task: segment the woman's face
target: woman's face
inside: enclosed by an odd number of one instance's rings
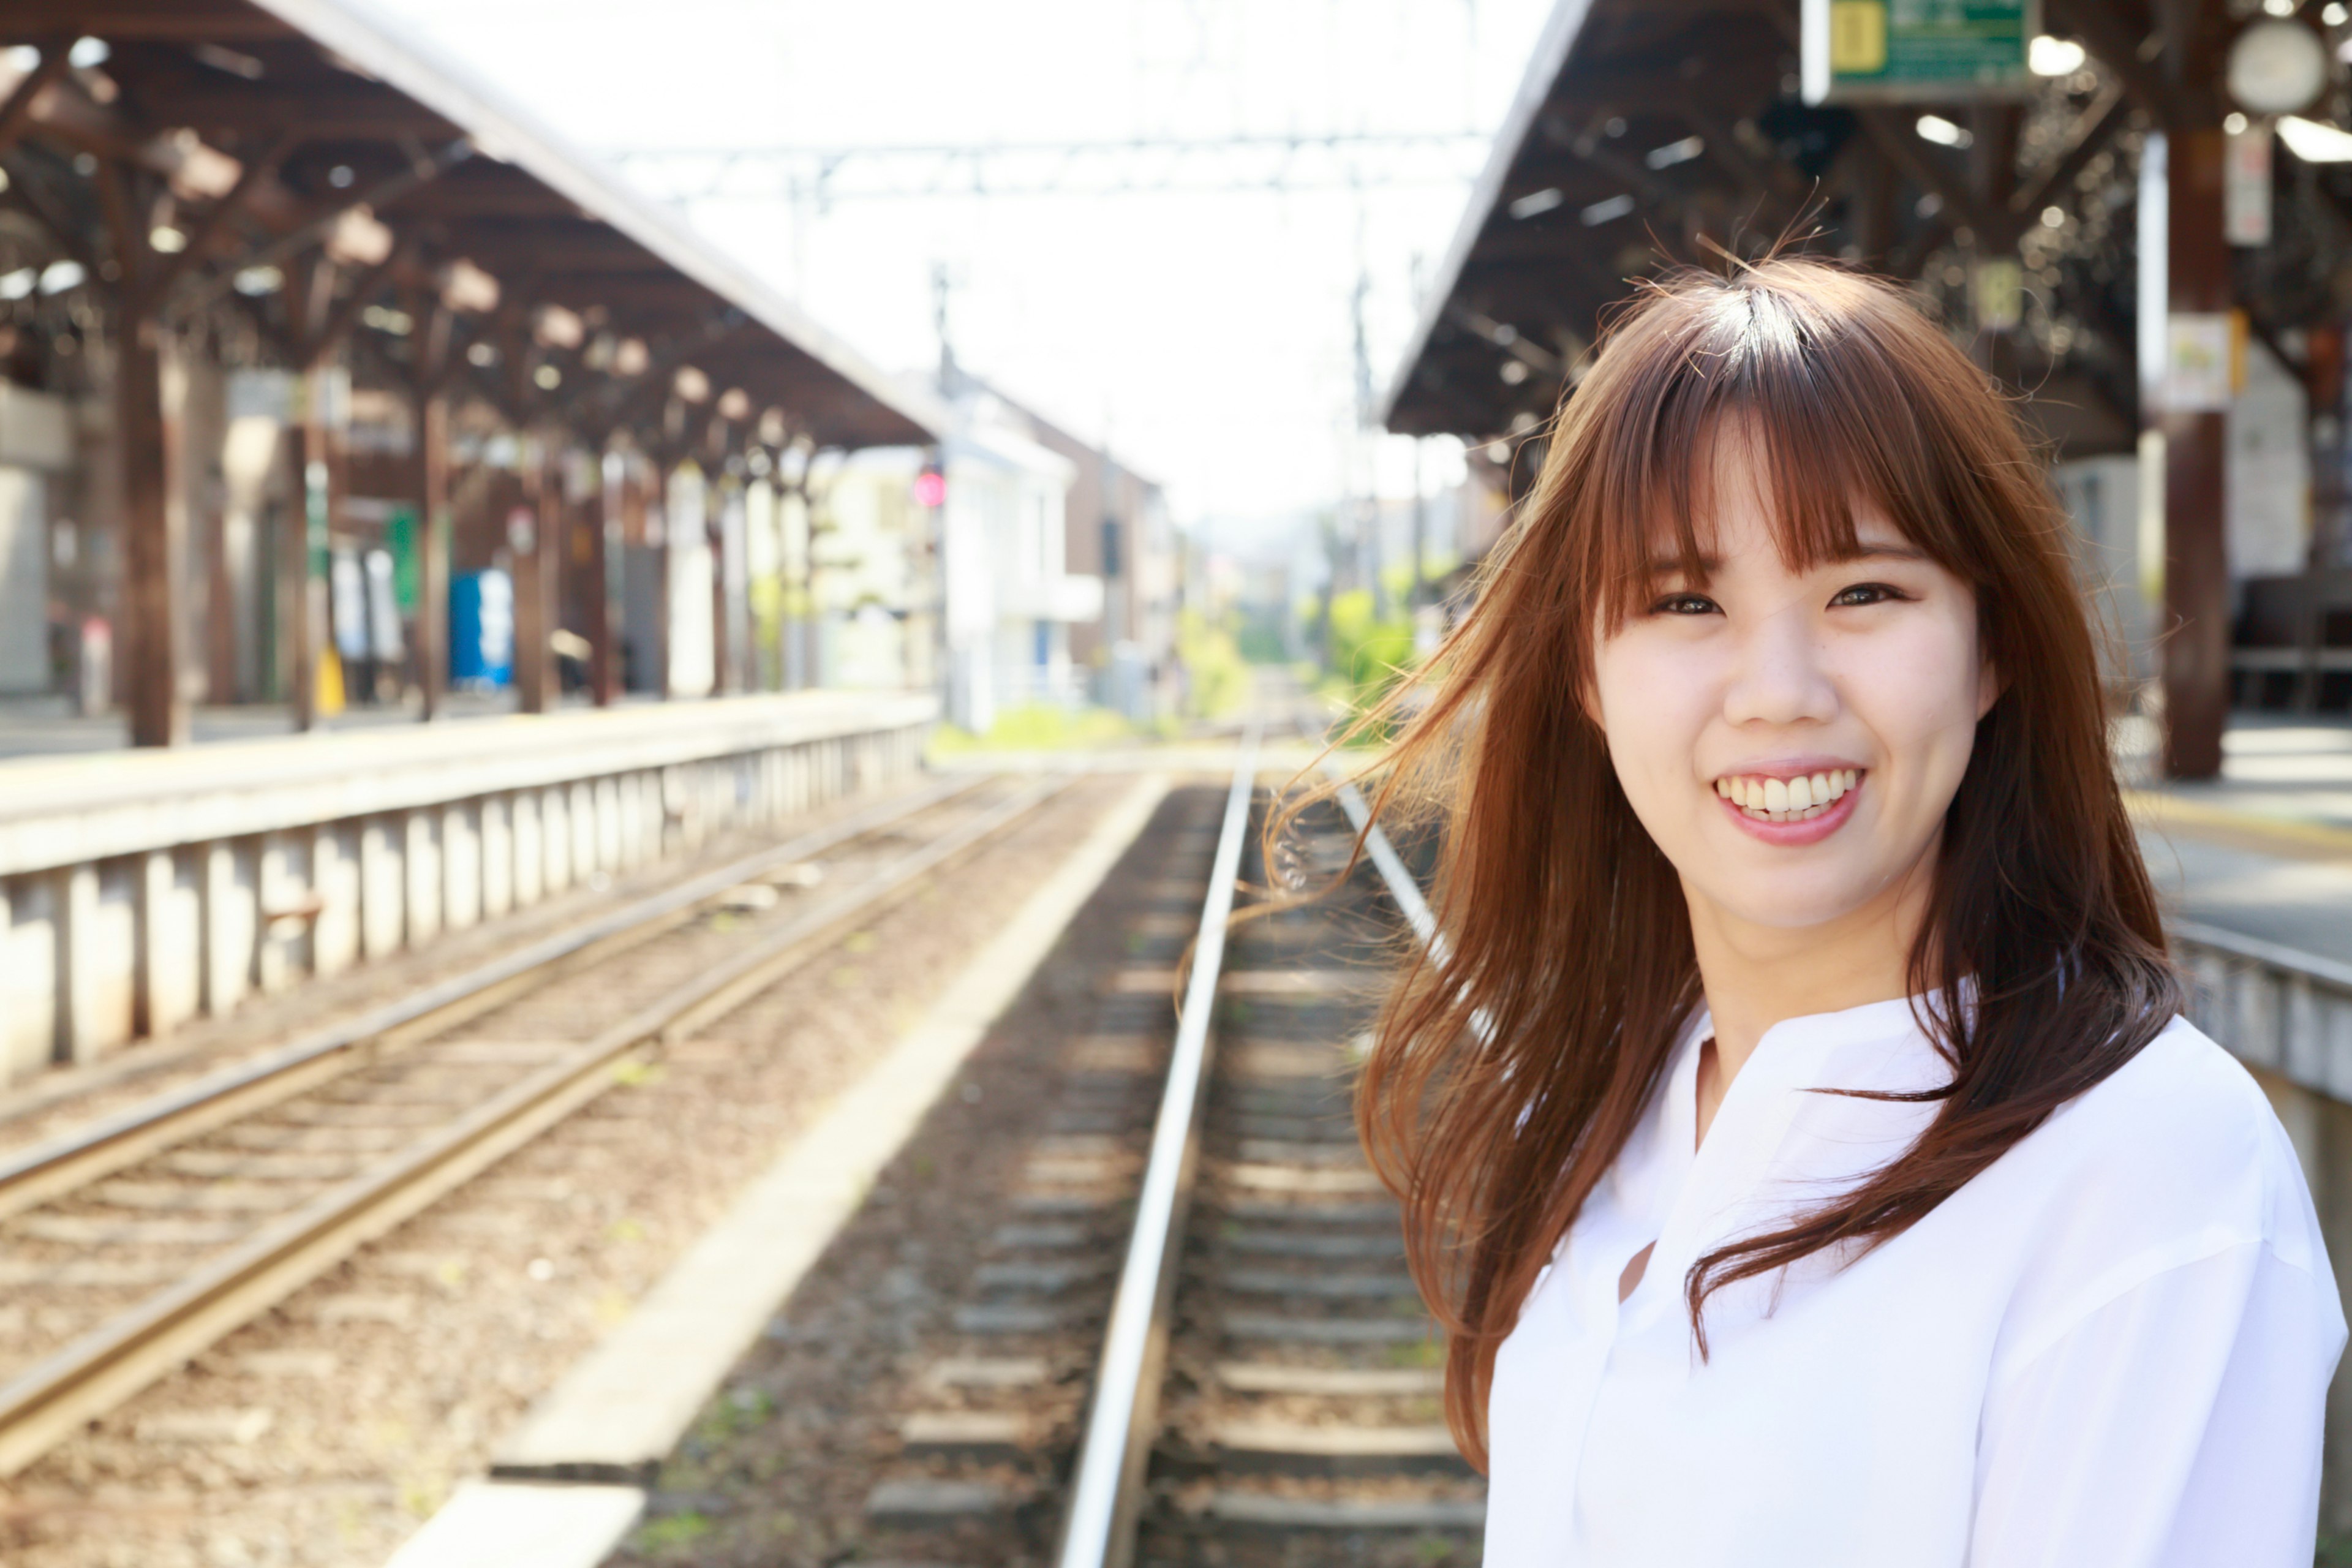
[[[1653,598],[1597,645],[1597,710],[1617,774],[1636,815],[1679,874],[1696,918],[1786,930],[1822,926],[1901,896],[1902,882],[1930,849],[1970,757],[1976,723],[1998,696],[1998,680],[1979,647],[1973,590],[1907,543],[1875,506],[1856,506],[1857,557],[1793,574],[1780,560],[1752,458],[1728,440],[1714,483],[1715,512],[1698,531],[1716,553],[1703,582],[1666,574]]]

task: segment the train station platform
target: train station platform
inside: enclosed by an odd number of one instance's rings
[[[0,763],[18,758],[131,750],[129,717],[119,711],[92,714],[75,713],[62,696],[0,697]],[[296,738],[299,732],[290,710],[279,703],[198,706],[192,712],[189,744],[201,745]],[[420,719],[412,694],[408,703],[354,707],[316,721],[313,735],[331,735],[416,725]],[[440,721],[457,722],[510,716],[519,711],[513,691],[443,693]],[[589,711],[592,706],[583,694],[566,700],[558,711]]]
[[[2209,783],[2144,783],[2132,798],[2151,870],[2174,918],[2225,930],[2342,963],[2352,963],[2352,724],[2318,719],[2239,714],[2226,737],[2223,777]]]
[[[937,706],[929,694],[824,691],[362,728],[160,750],[66,750],[0,761],[0,1082],[22,1080],[54,1064],[79,1064],[267,993],[429,942],[593,879],[690,850],[720,827],[777,820],[875,787],[916,770]]]

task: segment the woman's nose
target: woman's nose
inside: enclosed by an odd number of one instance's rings
[[[1769,616],[1749,627],[1738,640],[1737,659],[1725,695],[1725,719],[1731,723],[1788,724],[1825,721],[1835,716],[1838,704],[1837,689],[1823,666],[1821,648],[1803,617],[1794,613]]]

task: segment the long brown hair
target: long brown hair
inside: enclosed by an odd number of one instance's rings
[[[1587,708],[1596,637],[1616,629],[1644,590],[1662,531],[1698,580],[1709,443],[1733,423],[1761,454],[1781,555],[1797,571],[1853,551],[1853,500],[1874,500],[1908,540],[1975,589],[1984,645],[2002,682],[1944,825],[1930,908],[1909,960],[1915,996],[1969,986],[1972,1005],[1935,1008],[1920,1021],[1955,1074],[1917,1143],[1858,1186],[1769,1234],[1737,1240],[1698,1259],[1684,1284],[1701,1354],[1708,1293],[1831,1247],[1848,1261],[1906,1230],[2052,1114],[2130,1059],[2180,1007],[2158,911],[2110,763],[2097,646],[2074,576],[2067,522],[2011,407],[1986,376],[1896,288],[1819,260],[1781,257],[1721,275],[1689,270],[1649,285],[1609,324],[1592,365],[1555,416],[1542,468],[1508,538],[1483,565],[1473,607],[1426,670],[1369,723],[1419,705],[1396,743],[1376,810],[1430,809],[1443,826],[1433,899],[1443,954],[1406,960],[1357,1090],[1359,1127],[1373,1166],[1402,1200],[1410,1265],[1448,1335],[1446,1415],[1465,1452],[1481,1467],[1494,1358],[1545,1262],[1642,1115],[1700,990],[1687,910],[1677,876],[1632,813]]]

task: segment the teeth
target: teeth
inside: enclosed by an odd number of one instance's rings
[[[1749,812],[1777,821],[1798,820],[1818,813],[1856,786],[1859,774],[1856,769],[1837,769],[1786,779],[1755,776],[1719,776],[1714,783],[1718,795]]]

